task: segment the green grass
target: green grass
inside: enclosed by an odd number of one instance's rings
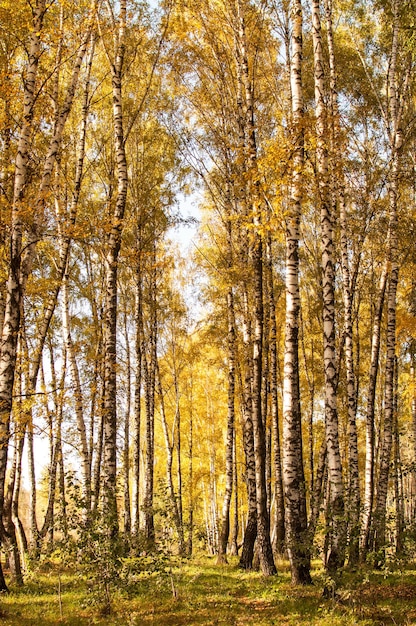
[[[111,591],[112,612],[103,616],[103,600],[99,591],[74,572],[51,569],[33,573],[23,588],[12,588],[9,594],[0,596],[0,626],[48,626],[56,624],[71,626],[83,625],[168,626],[198,626],[202,625],[243,626],[319,626],[358,626],[416,625],[416,570],[410,569],[385,573],[362,569],[356,573],[344,573],[336,599],[322,599],[324,575],[317,565],[313,573],[314,585],[309,587],[292,587],[286,563],[279,563],[278,577],[264,578],[260,573],[239,571],[234,560],[230,565],[217,566],[214,559],[206,557],[167,568],[148,576],[141,576]]]

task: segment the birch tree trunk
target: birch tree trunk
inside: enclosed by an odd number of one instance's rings
[[[375,313],[374,317],[371,346],[371,358],[367,396],[366,419],[365,475],[363,506],[360,546],[361,555],[361,559],[365,560],[370,544],[370,534],[372,518],[374,495],[374,468],[375,464],[374,451],[375,427],[374,429],[376,386],[379,367],[379,359],[381,335],[381,326],[388,272],[387,269],[387,264],[384,264],[381,276]]]
[[[85,512],[87,515],[91,508],[91,462],[84,416],[84,406],[79,371],[70,328],[69,302],[68,295],[68,274],[66,271],[62,288],[62,325],[65,348],[69,365],[69,369],[74,390],[75,416],[80,445],[79,452],[81,457],[82,491]]]
[[[45,2],[40,0],[32,7],[32,16],[33,30],[30,35],[28,60],[26,77],[24,85],[23,123],[19,139],[15,168],[15,181],[12,214],[10,269],[7,287],[7,293],[0,360],[0,519],[4,492],[4,477],[7,460],[7,442],[9,417],[12,405],[12,394],[16,356],[17,341],[20,324],[21,305],[27,279],[31,270],[35,244],[40,235],[39,225],[42,220],[47,193],[50,188],[52,175],[64,128],[73,103],[80,70],[90,36],[96,4],[89,18],[89,25],[76,57],[67,93],[61,108],[57,110],[52,137],[45,160],[30,233],[26,245],[22,247],[24,226],[22,217],[29,155],[29,147],[36,96],[35,92],[37,72],[41,53],[40,38],[43,26],[43,19],[47,9]],[[46,306],[39,345],[34,363],[35,373],[30,377],[34,382],[37,376],[42,351],[47,331],[56,301],[56,295],[52,305]]]
[[[157,381],[160,405],[160,412],[162,423],[162,427],[165,440],[166,458],[166,481],[170,503],[170,508],[178,536],[179,550],[179,554],[183,556],[184,550],[184,542],[183,527],[178,504],[178,499],[174,488],[172,466],[173,468],[173,452],[175,444],[174,434],[176,429],[177,413],[176,412],[172,429],[172,438],[169,433],[165,409],[164,397],[159,368],[157,363]]]
[[[104,411],[103,484],[103,518],[111,535],[117,534],[118,528],[116,489],[117,468],[116,464],[117,442],[117,379],[116,375],[117,361],[117,286],[118,262],[127,196],[128,185],[127,162],[125,147],[123,119],[122,87],[124,68],[126,19],[127,15],[127,0],[120,0],[118,22],[113,24],[115,53],[113,61],[109,59],[111,68],[113,104],[113,118],[117,167],[116,171],[117,191],[114,210],[111,219],[111,230],[108,237],[106,256],[106,281],[104,331],[104,398],[103,407]]]
[[[356,386],[354,368],[353,335],[352,309],[353,305],[353,298],[350,265],[350,254],[348,240],[348,231],[346,213],[344,168],[342,161],[342,140],[339,124],[340,113],[338,103],[336,67],[333,34],[332,11],[332,0],[325,0],[330,75],[331,131],[332,174],[331,183],[333,194],[332,211],[335,216],[337,200],[339,204],[342,286],[344,309],[344,330],[348,417],[348,502],[349,550],[349,565],[355,565],[359,559],[360,507],[360,488],[358,458],[358,442],[356,418],[357,409]]]
[[[344,514],[344,491],[339,439],[339,433],[337,403],[337,371],[335,347],[335,303],[334,216],[331,208],[328,185],[328,150],[327,143],[328,133],[325,83],[319,0],[312,0],[311,6],[312,14],[312,29],[314,52],[314,72],[317,144],[316,151],[317,163],[318,193],[321,216],[322,266],[323,324],[324,369],[325,381],[325,426],[328,451],[328,471],[330,500],[329,504],[331,529],[328,555],[326,559],[327,568],[330,574],[334,574],[343,566],[346,536]]]
[[[271,237],[269,234],[267,245],[267,266],[269,289],[270,342],[269,340],[270,360],[270,385],[271,407],[271,430],[273,446],[273,458],[272,462],[274,473],[274,496],[275,506],[273,535],[273,546],[278,555],[283,555],[284,551],[285,537],[285,514],[281,451],[278,398],[278,357],[277,334],[275,289],[272,262]]]
[[[138,252],[139,257],[137,263],[136,275],[135,302],[135,322],[136,326],[135,339],[135,380],[134,403],[133,447],[132,455],[133,459],[132,495],[132,529],[135,536],[137,537],[140,527],[140,485],[141,435],[141,402],[142,380],[142,331],[143,327],[142,312],[142,285],[140,255],[140,249]]]
[[[375,538],[374,547],[379,564],[384,563],[386,539],[386,512],[387,496],[393,439],[393,430],[395,410],[396,320],[397,292],[399,277],[398,246],[398,204],[400,161],[403,143],[403,138],[401,126],[405,92],[399,93],[398,80],[399,28],[400,28],[399,1],[393,0],[392,7],[393,28],[391,50],[386,88],[387,100],[386,113],[387,129],[390,146],[390,172],[388,188],[389,206],[389,227],[387,243],[387,261],[390,267],[387,294],[387,324],[384,410],[384,425],[381,445],[380,464],[375,512],[374,529]],[[405,89],[408,81],[404,80]]]
[[[311,584],[310,569],[310,552],[307,528],[306,497],[303,457],[299,379],[299,331],[300,309],[299,266],[299,249],[302,190],[302,181],[304,162],[304,127],[302,72],[302,6],[300,0],[292,0],[291,8],[292,30],[291,84],[293,139],[293,167],[289,209],[286,221],[286,270],[285,277],[286,299],[283,394],[283,479],[285,495],[286,529],[286,542],[291,568],[292,584]]]
[[[226,458],[225,469],[226,481],[222,512],[218,556],[218,563],[227,563],[226,555],[227,547],[230,531],[230,510],[233,486],[234,472],[234,457],[233,453],[234,449],[235,434],[234,430],[235,416],[235,347],[236,337],[234,321],[234,299],[232,287],[230,287],[227,296],[228,336],[228,402],[227,423],[226,446]]]
[[[10,419],[16,362],[18,336],[19,334],[22,292],[21,285],[21,271],[23,224],[23,200],[28,171],[27,167],[28,163],[36,91],[37,74],[41,52],[40,39],[46,7],[46,0],[38,0],[34,5],[32,11],[32,28],[29,41],[28,58],[24,88],[22,124],[18,142],[15,169],[10,246],[9,272],[7,282],[0,354],[0,525],[0,539],[4,533],[2,520],[10,425]],[[8,590],[6,586],[0,564],[0,590]]]
[[[143,367],[145,394],[146,424],[145,436],[146,444],[145,471],[144,510],[144,531],[146,540],[149,548],[154,548],[155,536],[153,503],[154,497],[154,464],[155,460],[154,451],[154,439],[155,393],[157,358],[157,311],[156,292],[157,288],[156,273],[156,241],[152,241],[152,245],[150,287],[149,335],[146,351],[144,341],[142,350],[143,358]]]
[[[237,51],[237,61],[241,66],[240,73],[244,95],[245,113],[247,168],[247,203],[252,209],[254,231],[252,235],[249,258],[253,277],[254,306],[253,327],[253,356],[252,399],[256,484],[257,512],[257,540],[261,569],[264,575],[272,575],[276,573],[270,537],[270,518],[267,505],[266,468],[266,437],[265,418],[262,414],[262,403],[261,399],[262,381],[264,308],[263,303],[263,244],[262,246],[260,195],[257,157],[256,134],[254,116],[253,86],[250,78],[246,46],[246,37],[244,16],[240,0],[238,0],[236,5],[238,24]]]
[[[131,514],[130,491],[130,426],[131,400],[131,357],[127,319],[127,313],[125,310],[124,315],[124,333],[126,348],[126,402],[124,422],[123,462],[123,493],[124,509],[123,513],[124,519],[123,530],[126,537],[129,537],[131,533]]]
[[[249,325],[244,318],[243,325],[243,340],[245,365],[244,372],[244,381],[241,381],[242,395],[243,441],[245,460],[245,479],[247,487],[248,507],[247,523],[244,532],[244,539],[239,564],[242,569],[251,569],[253,565],[254,545],[257,535],[257,514],[256,491],[256,482],[252,409],[252,398],[251,391],[252,387],[251,376],[252,371],[250,353],[251,341],[250,336],[251,334]]]

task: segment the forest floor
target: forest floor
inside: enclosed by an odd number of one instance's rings
[[[67,570],[62,566],[46,565],[30,575],[22,588],[10,587],[10,593],[0,596],[0,626],[103,625],[117,625],[136,626],[151,624],[158,626],[246,626],[299,625],[326,626],[357,625],[361,626],[416,625],[416,564],[384,572],[361,569],[355,572],[344,572],[335,598],[323,599],[324,572],[316,565],[313,572],[314,585],[306,587],[291,586],[287,562],[278,562],[279,574],[274,578],[265,578],[260,573],[239,571],[235,561],[227,565],[216,565],[214,558],[205,557],[182,563],[165,564],[151,574],[142,575],[106,590],[102,582],[105,577],[101,571],[90,572],[88,581],[82,573]],[[111,603],[110,613],[106,599]]]

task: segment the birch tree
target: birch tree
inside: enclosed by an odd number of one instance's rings
[[[283,391],[283,475],[285,494],[286,526],[286,539],[291,568],[292,580],[293,584],[307,584],[311,583],[310,570],[310,554],[307,524],[305,479],[304,475],[299,376],[299,331],[300,309],[299,268],[299,233],[302,202],[302,182],[304,163],[304,109],[302,79],[302,37],[302,6],[300,0],[292,0],[291,7],[292,28],[290,78],[292,102],[292,120],[294,148],[292,167],[292,180],[290,192],[290,201],[286,223],[286,276],[285,280],[286,296],[286,312]]]
[[[113,31],[114,50],[112,54],[107,51],[112,81],[114,139],[116,157],[116,170],[117,190],[114,207],[110,217],[110,230],[107,241],[106,260],[106,285],[104,331],[104,398],[103,402],[104,418],[104,450],[103,517],[111,535],[118,532],[116,489],[117,466],[116,462],[117,416],[117,378],[116,374],[117,364],[117,288],[118,263],[125,210],[127,201],[128,181],[124,126],[122,89],[123,84],[127,18],[127,0],[121,0],[117,15],[112,5],[108,5]]]
[[[344,560],[345,541],[344,500],[344,489],[340,450],[337,402],[337,368],[335,346],[335,288],[334,217],[331,206],[328,185],[328,131],[327,110],[325,100],[326,92],[321,27],[320,6],[319,0],[313,0],[311,4],[312,14],[312,30],[314,53],[315,109],[317,142],[316,153],[318,188],[318,199],[321,216],[322,274],[323,320],[323,341],[325,384],[325,426],[328,451],[329,500],[331,527],[329,553],[326,557],[326,564],[329,572],[334,573],[342,567]]]
[[[398,76],[400,64],[399,55],[400,3],[396,0],[392,1],[392,31],[391,48],[386,81],[386,95],[385,118],[390,154],[389,180],[388,184],[389,220],[387,247],[387,259],[389,266],[389,273],[387,291],[387,325],[384,411],[384,423],[380,457],[380,465],[374,522],[375,539],[374,548],[377,553],[384,552],[386,541],[386,505],[393,439],[395,383],[397,290],[399,278],[398,234],[399,175],[403,142],[403,114],[406,101],[411,59],[405,59],[404,80],[400,89]],[[383,561],[383,553],[379,557]]]

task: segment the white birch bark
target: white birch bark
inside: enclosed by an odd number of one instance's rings
[[[180,556],[184,554],[184,540],[183,527],[178,502],[178,498],[174,488],[173,475],[173,453],[175,445],[175,439],[174,434],[177,428],[178,408],[175,412],[175,416],[170,435],[169,432],[165,409],[164,395],[158,362],[157,362],[157,382],[160,406],[160,413],[162,424],[162,428],[165,440],[166,460],[166,480],[170,502],[170,508],[178,536],[179,552]]]
[[[133,432],[133,441],[132,462],[133,466],[132,489],[132,531],[137,537],[140,526],[140,472],[141,450],[141,402],[142,380],[142,295],[140,250],[138,250],[139,258],[137,262],[136,274],[135,303],[135,322],[136,326],[135,339],[135,356],[136,360],[135,367],[134,415]]]
[[[45,0],[38,0],[33,7],[32,30],[30,35],[28,57],[24,87],[22,124],[18,142],[15,166],[15,173],[10,242],[10,258],[9,273],[6,289],[6,295],[0,353],[0,524],[2,519],[9,436],[10,415],[12,407],[12,398],[16,361],[17,345],[20,321],[22,291],[21,286],[21,268],[23,225],[22,216],[22,204],[27,177],[27,164],[28,164],[38,68],[41,52],[40,40],[46,6]]]
[[[348,509],[349,541],[349,565],[355,565],[359,558],[360,500],[360,488],[358,458],[358,442],[356,418],[357,409],[356,386],[354,367],[353,334],[352,312],[353,298],[350,265],[350,256],[346,210],[344,169],[342,161],[343,147],[339,123],[340,112],[338,102],[336,66],[333,32],[332,0],[325,0],[330,76],[331,130],[332,176],[331,182],[332,190],[332,209],[334,216],[337,200],[339,205],[342,287],[344,310],[345,363],[346,371],[348,418]]]
[[[112,80],[114,140],[115,142],[117,191],[114,210],[111,219],[111,229],[108,237],[105,264],[105,280],[106,284],[104,326],[104,399],[103,403],[104,417],[103,472],[103,515],[111,533],[118,533],[116,489],[117,425],[117,378],[116,374],[117,364],[117,348],[116,344],[117,328],[117,291],[118,259],[120,250],[124,216],[126,206],[128,185],[127,162],[124,137],[122,86],[124,72],[125,38],[127,11],[127,0],[120,0],[117,24],[113,22],[114,34],[114,59],[109,58]]]
[[[55,120],[54,132],[45,161],[33,219],[32,231],[29,235],[27,243],[23,249],[23,225],[21,210],[24,200],[29,154],[29,147],[35,100],[36,79],[41,52],[40,39],[46,7],[46,2],[39,0],[33,8],[33,30],[30,36],[29,58],[24,86],[23,121],[19,139],[15,167],[15,181],[12,214],[10,271],[7,286],[7,293],[0,359],[0,518],[4,491],[4,477],[7,460],[7,444],[10,412],[12,405],[12,393],[16,360],[16,351],[22,300],[27,279],[30,272],[34,251],[34,246],[39,236],[39,228],[56,158],[61,142],[63,130],[72,106],[81,66],[86,50],[92,27],[96,1],[89,17],[89,25],[74,64],[71,79],[64,102]],[[56,296],[53,306],[48,306],[39,344],[43,346],[49,324],[56,301]],[[40,360],[41,349],[39,349],[36,361],[37,365],[36,378]]]
[[[325,100],[325,82],[319,0],[311,0],[314,59],[315,106],[317,142],[316,154],[317,160],[318,193],[321,213],[323,317],[324,374],[325,378],[325,426],[328,451],[328,475],[330,487],[330,509],[331,531],[328,554],[326,560],[327,568],[330,573],[334,573],[343,565],[345,544],[344,491],[339,439],[339,434],[336,387],[337,383],[337,374],[335,344],[335,298],[334,224],[334,220],[329,199],[328,178],[328,139],[327,110]]]
[[[390,146],[391,160],[388,191],[389,203],[389,228],[387,244],[387,260],[390,267],[387,292],[387,329],[383,436],[381,443],[380,464],[375,514],[374,534],[375,538],[374,545],[377,557],[383,563],[386,540],[386,508],[393,438],[394,411],[395,403],[396,324],[397,292],[399,278],[398,243],[398,204],[400,161],[402,151],[403,139],[401,124],[405,93],[399,94],[398,81],[399,27],[400,29],[399,0],[394,0],[392,4],[393,16],[393,27],[391,51],[386,87],[387,101],[387,129]]]
[[[256,132],[255,125],[253,93],[253,87],[249,72],[244,14],[241,1],[237,0],[236,7],[238,31],[237,38],[237,63],[241,66],[239,74],[242,81],[242,88],[245,117],[247,173],[247,204],[251,210],[254,230],[250,247],[250,262],[253,278],[254,307],[253,326],[253,375],[252,398],[254,444],[256,477],[257,517],[257,539],[261,569],[264,575],[272,575],[276,573],[270,537],[270,518],[267,505],[266,470],[266,445],[265,422],[263,418],[261,397],[262,383],[263,337],[264,312],[263,303],[263,254],[262,237],[260,232],[261,222],[260,192],[257,159]]]
[[[223,562],[227,562],[226,555],[227,547],[230,531],[230,510],[234,478],[233,469],[234,461],[233,456],[235,433],[234,434],[235,411],[235,353],[236,337],[234,321],[234,296],[232,288],[230,286],[227,296],[228,338],[228,400],[227,423],[225,471],[226,478],[225,491],[222,510],[219,543],[218,559],[219,563]]]
[[[374,496],[375,447],[375,430],[374,426],[375,414],[375,408],[376,386],[379,368],[379,362],[381,335],[382,314],[383,312],[388,272],[388,267],[385,262],[381,275],[373,325],[371,348],[371,356],[368,389],[367,394],[366,419],[365,469],[364,478],[364,489],[360,544],[361,557],[364,561],[369,548]]]
[[[303,52],[302,33],[302,6],[300,0],[293,0],[291,5],[292,35],[291,69],[290,74],[291,85],[293,140],[294,145],[292,179],[290,193],[290,203],[286,223],[286,272],[285,277],[286,299],[286,317],[284,359],[283,400],[283,476],[285,495],[286,529],[286,543],[291,567],[292,583],[297,584],[307,584],[311,583],[310,570],[310,553],[307,529],[305,480],[304,473],[299,380],[299,332],[300,310],[299,259],[299,248],[302,193],[302,182],[304,162],[304,112],[302,77],[302,56]]]

